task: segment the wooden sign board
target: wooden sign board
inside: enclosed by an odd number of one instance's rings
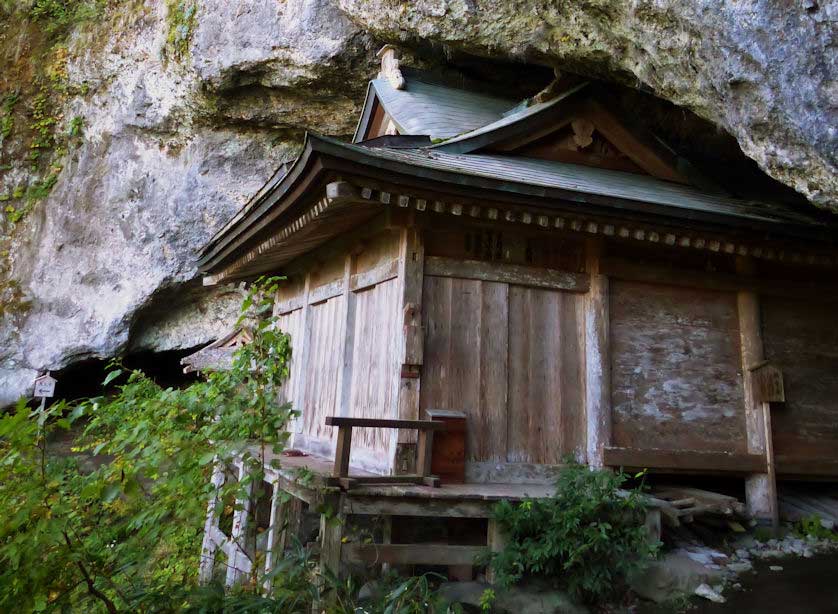
[[[47,373],[35,379],[34,386],[34,394],[33,396],[42,398],[53,397],[57,380]]]
[[[766,362],[752,369],[752,380],[755,400],[760,403],[785,402],[783,378],[782,373],[780,369]]]

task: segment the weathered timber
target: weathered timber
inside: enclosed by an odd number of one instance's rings
[[[606,466],[644,469],[671,470],[697,472],[730,473],[743,475],[751,473],[764,472],[766,468],[765,459],[762,454],[714,452],[656,449],[636,449],[607,446],[604,450],[604,461]]]
[[[424,331],[422,325],[423,275],[425,256],[423,230],[410,223],[401,230],[399,237],[398,271],[401,288],[401,295],[398,305],[398,313],[402,316],[400,342],[399,373],[396,416],[401,419],[415,420],[420,418],[421,370],[424,353]],[[393,447],[390,454],[394,461],[400,454],[398,446],[410,446],[418,440],[412,431],[400,430],[393,440]]]
[[[365,544],[349,543],[342,546],[342,560],[347,563],[362,564],[370,564],[387,563],[391,565],[469,565],[473,564],[476,558],[485,555],[487,548],[479,546],[471,546],[428,544]]]
[[[838,328],[835,324],[838,304],[803,297],[793,298],[761,297],[760,307],[765,359],[782,371],[785,403],[772,405],[773,438],[777,457],[808,464],[815,470],[820,462],[825,467],[838,461],[838,417],[836,413],[838,394]],[[786,471],[777,460],[777,471],[784,474],[795,473]],[[814,475],[823,475],[820,470]]]
[[[311,273],[307,273],[305,277],[300,325],[300,333],[295,340],[295,349],[297,372],[294,392],[293,405],[300,413],[293,421],[291,430],[295,433],[300,433],[303,428],[303,422],[305,418],[306,393],[307,383],[308,356],[310,349],[310,343],[312,327],[311,322],[311,308],[309,304],[311,285]]]
[[[422,420],[409,420],[387,419],[344,417],[330,416],[326,418],[326,424],[330,426],[345,427],[355,427],[378,428],[434,430],[444,428],[444,424],[438,421]]]
[[[763,295],[793,297],[807,296],[821,300],[838,300],[838,285],[813,281],[798,281],[786,279],[761,278],[744,272],[740,274],[727,273],[715,271],[711,272],[669,266],[646,262],[638,262],[625,258],[610,256],[602,259],[601,271],[610,277],[621,280],[653,283],[730,292],[749,291]]]
[[[340,416],[345,417],[350,416],[351,391],[355,338],[356,298],[351,289],[351,279],[353,275],[353,269],[355,262],[355,256],[349,252],[345,257],[343,283],[343,326],[344,334],[341,347],[337,389],[337,410]]]
[[[492,262],[472,260],[461,260],[439,257],[427,257],[425,264],[425,275],[449,277],[506,283],[530,287],[577,292],[587,292],[590,284],[588,275],[579,273]]]
[[[467,462],[465,468],[466,482],[471,483],[491,483],[524,485],[528,484],[537,485],[549,485],[554,484],[559,474],[566,465],[558,464],[527,463],[493,462],[486,461],[482,462]]]
[[[610,282],[610,345],[612,412],[612,445],[625,448],[743,452],[747,450],[742,382],[742,370],[736,297],[734,293],[616,280]]]
[[[398,260],[392,260],[365,271],[359,272],[351,276],[350,287],[352,291],[358,291],[363,290],[380,283],[396,278],[398,275]]]
[[[759,401],[754,386],[753,378],[748,374],[743,380],[746,434],[748,451],[752,453],[761,453],[764,458],[764,468],[755,475],[749,476],[746,481],[746,501],[751,517],[769,520],[776,529],[779,525],[779,516],[776,483],[776,470],[773,450],[770,405]],[[762,363],[764,359],[760,308],[758,295],[751,291],[740,291],[737,295],[737,302],[740,334],[741,360],[743,371],[750,366]],[[753,261],[741,257],[737,259],[737,271],[744,274],[752,273],[754,268]]]
[[[587,450],[587,462],[594,467],[603,467],[603,448],[611,443],[611,379],[609,345],[610,318],[609,313],[609,278],[602,273],[601,265],[603,246],[601,241],[588,240],[586,244],[586,270],[590,276],[591,284],[590,290],[585,298],[585,359],[586,395],[585,399]]]

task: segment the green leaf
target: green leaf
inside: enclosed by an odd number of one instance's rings
[[[207,452],[200,457],[199,462],[200,466],[205,466],[214,460],[215,456],[215,452]]]
[[[106,487],[103,493],[102,498],[103,502],[109,503],[116,499],[120,494],[122,490],[120,484],[111,484]]]
[[[106,386],[118,377],[123,373],[123,369],[117,369],[108,373],[106,377],[102,383],[102,386]]]

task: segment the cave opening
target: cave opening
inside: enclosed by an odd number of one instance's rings
[[[120,380],[105,387],[101,385],[108,372],[108,360],[100,359],[88,359],[73,363],[65,368],[50,373],[57,379],[54,401],[62,400],[71,401],[103,395],[113,390]],[[144,351],[127,354],[122,360],[124,366],[129,369],[140,369],[160,386],[177,388],[184,387],[200,379],[196,373],[184,373],[180,360],[199,348],[194,348],[164,351]]]

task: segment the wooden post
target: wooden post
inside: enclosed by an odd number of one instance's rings
[[[230,541],[232,546],[228,552],[228,566],[226,576],[226,586],[232,586],[240,581],[243,575],[251,570],[251,563],[247,556],[244,542],[247,531],[253,484],[250,482],[236,501],[236,509],[233,516],[233,521]],[[243,481],[247,475],[245,465],[242,461],[239,465],[239,482]]]
[[[218,521],[219,491],[225,481],[224,466],[215,459],[211,481],[214,489],[208,504],[202,545],[201,558],[199,566],[199,582],[204,585],[212,580],[216,552],[218,548],[217,534],[221,532],[218,528]]]
[[[381,517],[382,519],[382,544],[389,545],[392,543],[392,515],[385,515]],[[382,563],[381,570],[382,574],[387,574],[390,570],[391,566],[387,563]]]
[[[418,435],[417,458],[417,465],[416,472],[418,476],[425,478],[430,476],[431,469],[433,442],[433,430],[419,430]]]
[[[343,533],[345,521],[345,515],[340,514],[335,517],[330,517],[325,514],[321,514],[320,529],[321,548],[320,557],[321,589],[321,597],[325,589],[325,584],[322,579],[328,571],[336,578],[340,579],[340,572],[341,552]]]
[[[766,454],[767,473],[753,475],[746,478],[746,504],[749,515],[754,518],[770,521],[773,527],[779,527],[779,518],[773,454],[773,445],[768,404],[757,401],[749,368],[764,360],[758,295],[752,291],[738,291],[737,296],[745,405],[745,421],[748,452]],[[737,258],[737,272],[744,274],[753,273],[753,263],[743,258]]]
[[[295,356],[293,360],[295,369],[297,370],[293,403],[293,408],[301,413],[293,425],[293,432],[298,433],[302,432],[304,423],[304,415],[306,399],[306,386],[311,333],[311,315],[310,303],[311,273],[307,272],[305,278],[300,329],[301,333],[299,340],[294,340],[295,344],[294,350]]]
[[[397,402],[397,419],[419,420],[420,385],[421,367],[423,360],[422,300],[424,261],[424,243],[421,229],[412,225],[401,228],[399,251],[399,277],[401,285],[401,296],[399,316],[403,318],[403,328],[400,361],[400,372]],[[401,431],[393,438],[394,446],[391,451],[391,458],[393,473],[397,473],[397,461],[399,457],[412,457],[412,454],[401,454],[398,448],[411,447],[416,443],[412,431]]]
[[[600,468],[604,466],[603,449],[611,443],[611,406],[609,336],[610,319],[609,312],[609,278],[599,272],[603,248],[602,241],[589,239],[586,245],[586,269],[590,277],[590,288],[585,300],[585,339],[586,385],[587,445],[587,462],[592,467]]]
[[[352,375],[354,352],[355,318],[356,310],[356,296],[351,287],[351,278],[356,257],[350,252],[345,259],[343,282],[344,310],[344,334],[342,342],[342,359],[341,366],[338,376],[338,402],[337,407],[339,416],[346,417],[350,415]]]
[[[281,490],[279,480],[274,482],[270,521],[264,569],[265,574],[269,574],[283,556],[292,536],[298,533],[302,515],[302,501],[293,497]],[[264,587],[267,595],[271,590],[271,580],[265,580]]]
[[[487,546],[492,554],[500,552],[505,548],[506,539],[502,532],[499,523],[493,518],[488,519],[487,542]],[[490,584],[494,584],[496,580],[495,575],[490,564],[489,564],[486,571],[486,579]]]
[[[343,425],[338,427],[337,444],[335,456],[335,462],[333,472],[333,477],[340,478],[345,478],[349,476],[349,470],[351,450],[352,430],[352,426]]]

